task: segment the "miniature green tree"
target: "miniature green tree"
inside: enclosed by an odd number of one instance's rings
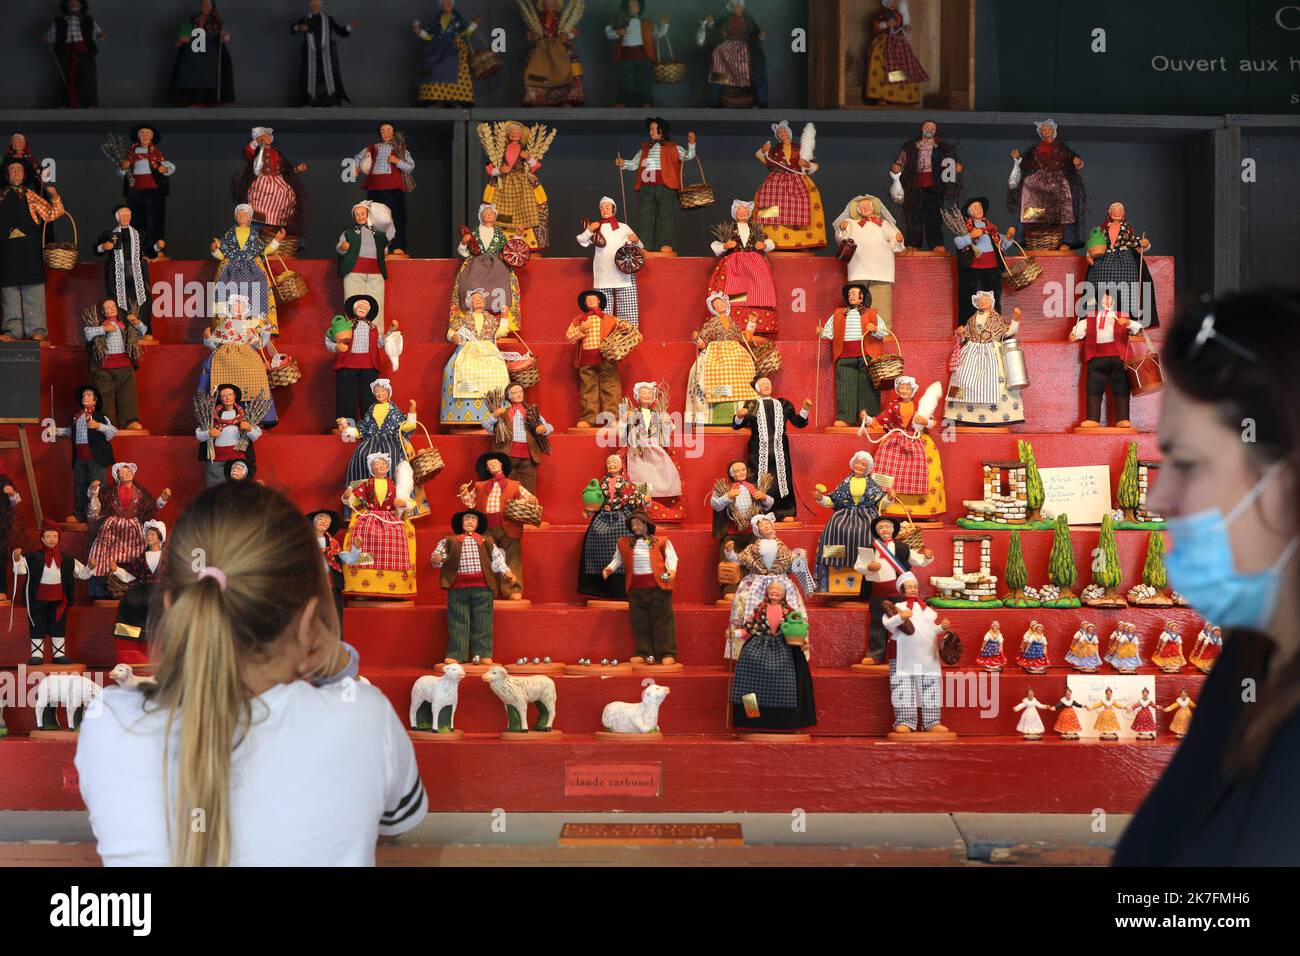
[[[1165,593],[1168,585],[1165,563],[1165,546],[1162,532],[1154,531],[1149,533],[1147,553],[1142,575],[1143,582],[1161,593]]]
[[[1108,513],[1102,519],[1097,551],[1094,555],[1093,566],[1093,581],[1104,589],[1104,594],[1098,603],[1123,606],[1127,603],[1118,590],[1122,580],[1122,573],[1114,531],[1112,516]]]
[[[1020,439],[1018,443],[1018,458],[1026,467],[1026,521],[1031,524],[1041,520],[1040,511],[1044,502],[1044,491],[1042,481],[1036,463],[1032,446],[1030,442]]]
[[[1137,510],[1140,504],[1140,489],[1138,477],[1137,442],[1130,442],[1117,490],[1117,501],[1123,510],[1125,522],[1137,522]]]
[[[1075,597],[1073,588],[1078,579],[1067,514],[1056,515],[1053,542],[1049,558],[1049,581],[1060,589],[1059,600],[1068,600]]]
[[[1004,603],[1010,607],[1025,603],[1024,589],[1028,581],[1019,532],[1014,530],[1010,536],[1009,548],[1004,573],[1004,581],[1010,590],[1004,598]]]

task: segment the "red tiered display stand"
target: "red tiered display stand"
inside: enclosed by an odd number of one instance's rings
[[[1136,622],[1147,658],[1165,619],[1179,619],[1190,636],[1201,623],[1190,610],[945,610],[964,643],[963,659],[947,679],[967,705],[945,707],[943,722],[959,738],[941,745],[886,741],[892,723],[887,674],[850,671],[866,652],[867,606],[811,602],[812,665],[819,722],[807,742],[741,740],[727,728],[728,666],[722,655],[727,610],[719,606],[707,492],[731,460],[744,456],[746,433],[711,430],[677,453],[684,480],[685,521],[666,530],[681,558],[675,600],[681,672],[663,678],[674,689],[660,716],[664,739],[644,742],[599,739],[601,709],[612,700],[637,700],[642,674],[570,668],[558,676],[557,734],[546,747],[519,747],[498,739],[504,721],[500,703],[477,679],[461,685],[457,740],[413,739],[435,810],[786,811],[1085,812],[1097,806],[1132,811],[1177,746],[1172,736],[1142,743],[1044,742],[1028,749],[1014,732],[1012,708],[1031,685],[1044,701],[1060,696],[1070,669],[1059,666],[1033,678],[1012,666],[993,679],[974,665],[980,638],[994,616],[1013,645],[1033,618],[1047,624],[1050,659],[1059,664],[1081,619],[1093,620],[1104,641],[1116,619]],[[580,493],[608,454],[591,435],[563,432],[579,413],[571,347],[564,337],[578,291],[590,284],[590,261],[547,257],[520,270],[524,335],[538,358],[542,382],[528,393],[557,428],[551,457],[540,466],[538,491],[550,526],[524,536],[525,613],[497,615],[494,660],[543,657],[571,665],[579,658],[627,660],[633,652],[626,611],[586,607],[575,586],[584,522]],[[453,493],[488,446],[487,435],[436,429],[442,370],[452,348],[445,338],[452,260],[391,261],[386,310],[406,338],[399,371],[391,375],[399,405],[414,397],[447,467],[425,487],[433,514],[417,521],[419,591],[411,608],[348,607],[346,637],[360,649],[363,673],[406,719],[411,685],[446,656],[445,595],[427,558],[460,504]],[[936,561],[917,575],[947,574],[961,500],[982,497],[981,461],[1015,457],[1017,438],[1031,439],[1039,466],[1108,464],[1117,483],[1130,436],[1072,434],[1083,410],[1079,347],[1066,341],[1070,319],[1045,315],[1044,289],[1083,279],[1083,259],[1053,256],[1035,286],[1004,296],[1004,310],[1023,309],[1021,335],[1032,385],[1024,392],[1028,422],[1004,434],[962,433],[940,443],[949,508],[947,524],[923,532]],[[281,308],[278,348],[298,359],[303,380],[275,395],[281,423],[258,443],[258,478],[290,494],[306,510],[337,503],[351,447],[334,435],[332,361],[321,339],[343,296],[332,260],[297,260],[308,296]],[[839,305],[844,267],[829,256],[774,259],[784,363],[775,391],[797,403],[815,397],[818,427],[791,433],[801,528],[779,531],[786,543],[813,551],[828,512],[810,504],[813,485],[837,483],[863,439],[822,431],[834,418],[833,375],[814,329]],[[200,340],[206,317],[178,315],[177,289],[213,278],[213,263],[174,261],[155,265],[155,333],[161,344],[149,348],[140,369],[141,418],[151,434],[132,437],[130,455],[150,489],[173,488],[168,523],[203,486],[189,404],[206,351]],[[621,365],[623,383],[668,376],[671,410],[680,412],[711,261],[655,257],[640,275],[642,345]],[[945,256],[899,257],[893,322],[911,374],[924,386],[946,377],[956,319],[954,262]],[[31,743],[32,709],[10,707],[0,809],[79,809],[72,742]],[[54,388],[56,421],[71,414],[73,389],[87,378],[78,312],[102,292],[101,267],[84,263],[69,273],[49,273],[50,343],[42,349],[43,391]],[[114,608],[90,606],[83,597],[70,612],[71,646],[93,671],[112,668]],[[33,450],[45,512],[60,517],[71,509],[67,445],[38,443]],[[653,796],[593,795],[580,785],[594,773],[635,764],[656,764],[661,782]],[[1132,402],[1140,458],[1155,458],[1158,402],[1143,397]],[[1031,585],[1046,584],[1051,531],[1020,536]],[[1146,547],[1145,532],[1116,532],[1126,588],[1139,581]],[[0,645],[0,667],[13,669],[29,653],[20,606]],[[1160,701],[1200,688],[1199,672],[1164,675],[1150,668]],[[1173,312],[1173,260],[1148,257],[1164,316]],[[1081,527],[1072,534],[1082,588],[1098,532]],[[24,527],[31,532],[30,493],[17,462],[6,457],[0,465],[20,486]],[[993,533],[993,570],[1001,576],[1008,535]],[[68,532],[67,547],[84,555],[85,533]]]

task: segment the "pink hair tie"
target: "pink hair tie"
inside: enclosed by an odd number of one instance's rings
[[[215,566],[208,565],[199,571],[197,576],[198,580],[210,577],[216,580],[223,592],[226,590],[228,582],[226,574],[222,570]]]

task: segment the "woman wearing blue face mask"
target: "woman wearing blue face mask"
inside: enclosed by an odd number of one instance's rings
[[[1196,719],[1167,769],[1126,830],[1114,858],[1115,865],[1300,865],[1300,829],[1295,826],[1296,793],[1300,791],[1300,560],[1295,560],[1300,524],[1300,293],[1255,293],[1230,296],[1181,317],[1168,334],[1162,358],[1166,381],[1159,435],[1164,465],[1148,506],[1166,516],[1171,539],[1167,567],[1170,582],[1206,620],[1225,628],[1221,652],[1198,697]]]

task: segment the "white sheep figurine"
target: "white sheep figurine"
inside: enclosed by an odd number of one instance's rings
[[[617,701],[607,704],[602,712],[601,721],[606,730],[617,733],[638,734],[658,733],[658,715],[660,707],[670,690],[668,686],[655,683],[654,678],[646,678],[643,682],[643,689],[640,703],[630,703]]]
[[[556,711],[556,688],[553,680],[543,675],[511,676],[502,665],[492,665],[481,677],[505,706],[508,721],[507,732],[527,732],[527,706],[529,702],[535,703],[538,713],[537,721],[532,730],[542,732],[549,732],[552,728]]]
[[[43,730],[60,730],[56,714],[57,707],[65,707],[68,729],[74,731],[79,728],[86,709],[98,700],[101,689],[93,680],[83,674],[67,672],[50,674],[42,678],[36,689],[35,714],[37,726]]]
[[[419,730],[435,730],[440,733],[450,733],[454,728],[454,717],[458,702],[459,685],[465,674],[464,668],[457,662],[445,665],[442,676],[426,675],[419,677],[412,688],[411,695],[409,727]]]
[[[122,687],[128,689],[135,689],[144,684],[156,684],[156,678],[145,676],[136,676],[131,665],[124,663],[120,663],[114,667],[108,677]]]

